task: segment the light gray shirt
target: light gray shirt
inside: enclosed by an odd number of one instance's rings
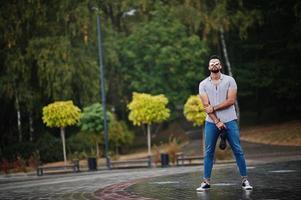
[[[207,94],[211,106],[215,106],[221,103],[227,99],[228,92],[229,88],[237,90],[237,85],[233,77],[223,74],[221,74],[220,81],[217,85],[213,84],[210,76],[203,80],[199,85],[199,94]],[[237,117],[234,104],[231,106],[225,109],[216,111],[216,116],[224,123],[237,119]],[[211,122],[213,122],[213,120],[207,114],[206,121]]]

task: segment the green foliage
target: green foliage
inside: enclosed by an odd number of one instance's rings
[[[29,42],[28,51],[28,56],[35,60],[37,65],[37,75],[39,78],[39,85],[44,88],[47,95],[52,96],[57,99],[69,97],[72,91],[71,84],[72,79],[75,69],[71,64],[70,59],[70,54],[71,44],[68,38],[62,36],[60,37],[48,37],[33,39]]]
[[[199,96],[197,95],[193,95],[195,96],[190,96],[184,106],[184,115],[188,121],[189,121],[193,122],[194,126],[202,126],[204,123],[206,117],[206,113],[204,109],[203,105]]]
[[[92,151],[94,151],[94,146],[96,142],[99,144],[103,144],[103,136],[99,134],[88,134],[85,132],[80,132],[76,134],[67,139],[67,150],[69,154],[75,156],[74,154],[80,154],[84,152],[86,154]],[[77,155],[81,157],[83,156]]]
[[[262,23],[263,13],[257,6],[253,6],[253,8],[250,8],[249,3],[242,0],[231,0],[233,1],[226,0],[204,1],[191,1],[181,0],[179,1],[164,1],[164,4],[171,8],[170,11],[181,23],[186,26],[187,30],[190,34],[199,34],[200,37],[210,45],[214,45],[214,49],[219,41],[219,32],[221,28],[227,32],[233,30],[237,31],[241,39],[246,39],[249,29],[254,25]],[[215,52],[217,50],[211,49]]]
[[[46,133],[37,141],[36,145],[39,152],[40,158],[42,162],[54,162],[59,160],[63,160],[63,155],[61,151],[61,143],[60,139],[55,137],[48,133]]]
[[[11,145],[4,149],[1,156],[2,158],[6,158],[7,160],[11,161],[15,160],[18,156],[20,156],[25,159],[27,159],[31,156],[33,152],[35,152],[38,147],[35,143],[31,142],[23,142],[21,143],[17,143],[13,145]],[[22,151],[19,150],[21,149]]]
[[[301,107],[296,101],[301,98],[300,81],[300,61],[301,39],[300,0],[282,0],[249,2],[241,0],[222,0],[212,1],[180,0],[132,1],[134,0],[112,1],[95,1],[100,10],[103,39],[107,101],[110,107],[114,107],[118,119],[127,120],[127,106],[133,91],[154,94],[165,94],[169,101],[170,107],[178,116],[187,98],[197,90],[197,83],[204,78],[207,64],[206,59],[208,52],[216,53],[220,51],[218,32],[223,28],[233,72],[239,87],[239,102],[242,111],[258,112],[258,116],[263,112],[274,110],[274,114],[268,113],[266,118],[277,117],[282,119],[284,115],[278,115],[279,112],[291,117],[300,113]],[[1,134],[0,155],[9,158],[23,152],[17,149],[9,150],[12,143],[16,145],[18,139],[17,110],[21,116],[21,129],[23,142],[35,142],[45,133],[45,127],[41,121],[43,105],[62,99],[70,99],[81,108],[99,101],[99,70],[97,52],[96,15],[87,8],[88,0],[78,1],[68,0],[64,1],[54,0],[52,1],[2,1],[0,8],[0,39],[1,43],[0,60],[0,108]],[[135,15],[129,16],[125,12],[136,9]]]
[[[99,133],[103,132],[103,112],[102,107],[100,103],[96,103],[84,108],[80,120],[79,125],[82,131],[92,133],[92,134],[87,135],[85,140],[90,142],[90,146],[95,144],[96,141],[99,144],[103,145],[104,139],[103,134],[100,135]],[[115,116],[107,111],[107,117],[109,124],[108,130],[109,132],[109,136],[110,148],[117,151],[119,147],[124,146],[130,145],[133,141],[134,137],[133,133],[129,131],[125,123],[117,120]],[[85,149],[75,147],[74,149],[80,152],[82,151],[89,152]],[[81,138],[82,134],[78,134],[77,138]]]
[[[126,86],[132,91],[151,93],[157,94],[164,93],[170,101],[172,107],[176,108],[184,103],[185,100],[194,89],[192,86],[198,82],[200,78],[204,76],[203,70],[200,66],[204,65],[207,49],[205,44],[195,35],[188,35],[183,25],[173,16],[168,7],[164,6],[153,12],[152,17],[149,22],[142,23],[136,27],[134,32],[124,41],[122,50],[124,63],[127,67],[124,72],[126,77]]]
[[[134,134],[128,128],[125,122],[121,121],[119,121],[115,118],[117,117],[113,115],[112,118],[112,120],[109,127],[109,137],[110,145],[112,149],[115,149],[115,154],[118,154],[118,151],[119,147],[123,147],[131,145],[134,139]]]
[[[141,93],[133,93],[133,97],[131,102],[127,105],[130,111],[129,118],[129,120],[133,122],[134,125],[148,124],[157,123],[161,122],[169,118],[170,114],[170,110],[166,107],[168,100],[164,95],[159,95],[153,96],[149,94]]]
[[[99,133],[104,130],[103,129],[104,118],[103,114],[102,105],[99,103],[95,103],[91,105],[84,108],[83,107],[83,111],[80,117],[80,120],[78,125],[80,126],[82,131],[86,131],[92,133]],[[111,114],[107,113],[107,118],[108,122],[110,122]]]
[[[75,124],[79,121],[80,117],[80,109],[74,105],[72,101],[58,101],[48,105],[43,108],[43,121],[47,126],[52,127],[63,127],[70,126]]]

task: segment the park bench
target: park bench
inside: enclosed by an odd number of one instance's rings
[[[147,158],[143,159],[138,159],[130,160],[114,161],[110,161],[110,165],[111,169],[131,168],[144,167],[151,167],[151,159]]]
[[[200,160],[200,161],[204,159],[204,157],[202,156],[189,156],[185,155],[182,153],[177,153],[176,156],[176,162],[177,166],[190,165],[197,164],[201,164],[199,163],[192,163],[193,160]],[[184,162],[187,161],[188,161],[188,164]]]
[[[41,176],[43,175],[45,171],[52,172],[66,172],[68,169],[69,173],[71,168],[72,171],[70,172],[79,172],[80,170],[79,162],[77,161],[71,164],[55,166],[45,166],[41,165],[37,167],[37,176]]]

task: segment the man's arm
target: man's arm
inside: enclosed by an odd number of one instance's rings
[[[215,113],[216,112],[210,112],[212,113],[207,113],[209,116],[213,121],[219,129],[224,128],[225,128],[225,127],[224,123],[219,120]],[[201,100],[203,104],[205,109],[208,109],[206,108],[210,107],[209,100],[207,95],[203,93],[204,94],[201,94],[199,95]]]
[[[209,113],[213,113],[214,111],[221,110],[225,109],[235,104],[237,95],[237,90],[235,89],[229,89],[228,92],[227,96],[228,98],[226,100],[219,104],[215,106],[208,105],[210,106],[206,107],[206,111],[209,115]]]

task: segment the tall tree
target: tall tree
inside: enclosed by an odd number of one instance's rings
[[[179,1],[182,3],[175,4],[176,6],[175,12],[179,16],[181,20],[188,28],[188,30],[193,30],[199,33],[200,37],[212,45],[220,44],[222,51],[223,56],[225,60],[225,66],[227,67],[227,71],[230,76],[233,76],[232,69],[230,62],[228,49],[226,44],[226,40],[225,33],[231,31],[229,30],[237,29],[241,38],[246,38],[248,29],[261,20],[261,12],[257,9],[253,9],[249,10],[245,8],[243,0],[228,1],[230,0],[222,0],[208,1],[204,0],[200,1],[194,0],[189,1]],[[239,108],[237,101],[235,103],[238,116],[240,115]],[[198,24],[199,28],[195,28]],[[196,20],[190,20],[192,19],[198,19]]]
[[[67,165],[67,160],[65,144],[65,127],[69,126],[74,125],[79,122],[80,116],[80,109],[74,105],[72,101],[57,101],[59,102],[55,102],[48,105],[43,108],[43,122],[49,127],[55,127],[60,128],[61,137],[63,146],[64,163]]]
[[[97,157],[99,157],[99,145],[103,143],[104,139],[102,133],[104,128],[103,127],[103,112],[102,105],[99,103],[95,103],[91,105],[83,108],[83,113],[82,113],[80,118],[79,125],[81,128],[81,130],[93,135],[95,139],[94,141],[95,143]],[[108,116],[112,114],[107,113]],[[109,118],[107,119],[113,118],[111,117],[107,117]]]
[[[164,93],[170,100],[172,108],[181,109],[185,100],[193,91],[200,77],[203,77],[203,71],[199,68],[204,62],[204,57],[206,53],[206,46],[199,39],[196,35],[188,36],[183,25],[172,16],[168,7],[160,7],[159,10],[153,13],[151,21],[142,24],[123,42],[123,55],[122,62],[127,66],[122,72],[124,73],[126,80],[127,91],[133,91],[153,93]]]
[[[133,93],[133,97],[132,101],[128,104],[128,107],[130,111],[129,116],[129,120],[132,121],[134,125],[138,125],[139,126],[142,124],[147,125],[148,156],[151,156],[151,131],[150,133],[151,124],[155,123],[159,123],[169,118],[170,114],[170,109],[166,108],[168,101],[168,99],[163,95],[159,95],[153,96],[149,94],[141,93]]]

